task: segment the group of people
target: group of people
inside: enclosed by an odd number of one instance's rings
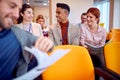
[[[38,15],[36,19],[36,22],[34,22],[32,21],[34,16],[33,14],[33,10],[31,6],[28,4],[26,3],[22,5],[22,9],[20,11],[20,16],[17,21],[17,23],[16,23],[18,27],[22,29],[31,33],[36,36],[41,36],[42,35],[48,37],[48,28],[49,27],[45,26],[45,20],[43,16],[44,15]]]
[[[0,0],[0,45],[3,45],[1,46],[0,47],[0,66],[1,64],[0,71],[0,80],[2,79],[4,80],[8,80],[21,75],[27,72],[32,59],[35,57],[24,50],[25,45],[26,46],[30,47],[33,46],[44,52],[47,52],[51,50],[54,46],[63,45],[77,45],[85,47],[90,53],[91,55],[92,54],[92,50],[91,52],[88,45],[91,45],[97,47],[101,47],[105,45],[106,35],[106,30],[102,27],[99,26],[100,16],[100,12],[98,8],[94,8],[94,7],[88,9],[86,13],[82,14],[81,18],[84,21],[79,24],[79,27],[75,25],[74,25],[69,21],[68,17],[70,13],[70,8],[67,4],[63,3],[57,3],[56,6],[56,13],[57,23],[50,27],[49,29],[49,33],[47,35],[44,31],[48,28],[44,25],[45,21],[43,15],[38,15],[36,22],[38,23],[32,22],[33,15],[33,11],[30,5],[24,3],[22,7],[22,0]],[[20,24],[14,25],[15,20],[16,21]],[[96,55],[92,55],[91,56],[91,58],[94,56],[96,60]],[[101,66],[99,65],[95,65],[97,63],[95,62],[94,65],[96,66]],[[93,63],[95,60],[93,58]]]

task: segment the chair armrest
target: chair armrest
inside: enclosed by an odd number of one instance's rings
[[[120,78],[115,76],[116,75],[111,74],[109,71],[108,72],[106,68],[101,68],[95,67],[95,73],[102,77],[106,80],[120,80]]]
[[[120,80],[120,75],[117,73],[107,68],[103,67],[103,69],[110,73],[116,77]]]

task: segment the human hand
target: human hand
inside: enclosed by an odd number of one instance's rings
[[[39,37],[36,42],[35,45],[35,47],[44,52],[48,52],[53,48],[54,44],[53,43],[49,38],[45,37],[41,36],[43,37]]]

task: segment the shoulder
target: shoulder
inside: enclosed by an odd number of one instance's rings
[[[107,32],[103,27],[99,26],[99,31],[101,35],[106,36],[107,36]]]
[[[20,24],[13,25],[20,28],[24,27],[23,26],[21,22]]]
[[[54,30],[52,29],[60,28],[60,27],[59,23],[56,23],[52,25],[51,24],[50,29],[51,29]]]
[[[12,30],[16,35],[17,36],[19,37],[20,36],[24,37],[25,36],[30,32],[28,32],[14,25],[15,26],[11,27]]]
[[[99,31],[104,32],[108,32],[105,30],[106,29],[100,26],[99,27]]]
[[[15,34],[17,37],[22,37],[20,38],[25,37],[34,37],[32,34],[27,31],[24,30],[20,28],[15,25],[12,27],[11,28],[11,29]]]
[[[41,25],[35,22],[31,22],[32,26],[41,26]]]
[[[22,47],[26,45],[28,46],[29,44],[30,46],[33,45],[37,38],[37,37],[33,35],[27,31],[21,29],[15,26],[14,25],[11,29],[14,33],[16,37],[22,46]]]
[[[79,34],[80,32],[80,27],[75,24],[71,23],[69,23],[68,30],[71,34]]]
[[[19,25],[19,24],[15,25],[10,28],[15,32],[19,32],[17,31],[23,32],[25,31],[21,29]]]
[[[41,28],[41,25],[35,22],[31,22],[31,25],[35,28]]]
[[[79,29],[79,26],[73,23],[69,23],[69,28],[75,29]]]
[[[31,22],[32,26],[32,28],[42,30],[41,25],[35,22]]]
[[[35,22],[30,22],[35,25],[41,25]]]
[[[84,29],[88,30],[90,28],[87,26],[88,25],[82,24],[80,28],[81,29],[83,29],[86,30]]]

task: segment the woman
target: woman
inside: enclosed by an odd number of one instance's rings
[[[84,25],[80,28],[81,33],[80,40],[80,45],[81,45],[87,48],[89,51],[91,55],[91,58],[93,53],[94,54],[96,54],[96,55],[97,56],[100,55],[95,53],[97,53],[101,52],[99,49],[101,48],[102,50],[102,48],[105,44],[107,32],[106,31],[104,28],[99,26],[100,16],[100,12],[98,8],[89,8],[87,12],[87,25],[88,26]],[[96,66],[100,66],[103,64],[100,62],[102,64],[96,64],[99,62],[95,62],[94,66],[95,65]],[[99,51],[96,51],[94,50],[98,50]],[[93,56],[95,56],[95,55],[94,55]],[[94,61],[93,62],[94,64]]]
[[[92,60],[93,61],[93,65],[96,67],[100,67],[104,66],[104,60],[103,51],[103,47],[105,44],[107,32],[106,31],[104,28],[99,26],[100,16],[100,12],[98,8],[89,8],[87,12],[87,25],[82,25],[84,26],[80,27],[81,36],[80,34],[80,45],[81,45],[88,49],[89,52]],[[96,76],[96,80],[98,80],[98,78],[100,77]]]
[[[19,17],[17,26],[22,29],[29,32],[38,37],[41,36],[43,36],[42,30],[40,24],[32,22],[33,16],[33,10],[30,5],[26,4],[24,4],[23,3],[22,8],[20,12],[20,17]],[[32,55],[31,60],[30,64],[29,62],[28,72],[30,70],[37,65],[36,57],[35,59]]]
[[[42,30],[40,24],[32,22],[33,16],[33,10],[30,5],[27,4],[23,4],[22,8],[20,12],[20,16],[18,20],[18,25],[16,26],[20,27],[20,28],[25,30],[31,33],[36,36],[40,36],[43,35]]]
[[[47,37],[48,37],[48,30],[49,30],[47,26],[45,24],[45,20],[43,16],[43,14],[42,16],[41,14],[37,16],[36,21],[38,23],[41,25],[43,31],[43,35]]]

